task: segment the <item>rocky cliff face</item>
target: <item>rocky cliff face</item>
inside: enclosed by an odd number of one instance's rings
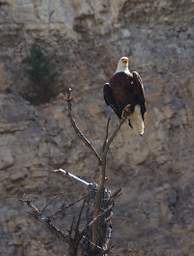
[[[58,75],[54,88],[57,93],[66,91],[69,86],[73,87],[74,101],[74,112],[80,126],[99,150],[104,135],[106,116],[102,93],[102,87],[114,71],[118,58],[124,55],[129,56],[130,68],[139,72],[143,78],[148,102],[148,113],[146,117],[146,129],[144,138],[137,137],[126,125],[122,130],[112,145],[108,160],[108,170],[109,182],[112,189],[123,187],[123,194],[115,208],[113,242],[115,246],[112,255],[181,256],[194,254],[194,225],[193,221],[194,213],[193,199],[194,189],[194,156],[194,118],[193,113],[194,101],[194,5],[193,1],[155,0],[144,1],[140,0],[100,0],[96,1],[84,0],[33,0],[0,0],[0,150],[0,195],[0,225],[0,255],[42,255],[64,255],[64,245],[42,226],[28,216],[18,200],[24,193],[35,200],[39,205],[43,205],[45,200],[63,192],[62,198],[57,201],[56,208],[60,206],[62,201],[69,202],[78,195],[70,182],[55,175],[50,171],[57,167],[63,167],[89,180],[96,179],[98,173],[97,164],[88,151],[77,138],[71,128],[64,103],[61,99],[55,98],[45,105],[33,106],[21,97],[23,90],[27,88],[28,80],[24,72],[24,59],[35,41],[46,50],[53,64],[57,67]],[[112,121],[112,126],[116,125],[117,121],[115,117]],[[70,220],[67,214],[63,219]],[[80,194],[84,192],[78,188]]]

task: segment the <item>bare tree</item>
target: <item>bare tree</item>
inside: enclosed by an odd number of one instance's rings
[[[75,175],[68,171],[61,169],[54,170],[55,173],[60,173],[76,182],[80,185],[85,187],[87,192],[83,198],[77,200],[69,205],[68,208],[81,201],[83,201],[77,219],[73,218],[69,231],[65,233],[54,224],[51,217],[45,216],[44,210],[48,206],[46,206],[41,210],[37,208],[31,200],[22,199],[21,201],[27,204],[31,208],[31,212],[35,218],[47,224],[47,226],[66,242],[69,246],[69,256],[76,256],[80,255],[85,256],[105,256],[109,254],[112,231],[112,226],[111,221],[114,204],[114,200],[120,195],[122,189],[119,189],[112,194],[109,188],[105,186],[106,182],[106,170],[107,156],[111,144],[125,121],[125,119],[122,119],[117,127],[113,131],[109,136],[110,118],[108,118],[106,126],[105,138],[104,138],[100,152],[97,151],[85,134],[82,133],[75,120],[72,113],[72,103],[71,88],[69,88],[66,99],[68,108],[68,116],[71,122],[72,127],[77,135],[90,150],[97,159],[100,171],[99,184],[92,182],[88,182]],[[84,225],[80,224],[84,221]]]

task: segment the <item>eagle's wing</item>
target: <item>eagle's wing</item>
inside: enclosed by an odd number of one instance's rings
[[[139,74],[137,73],[139,72],[133,71],[132,74],[133,74],[133,78],[135,85],[134,87],[136,99],[137,99],[140,105],[141,109],[141,111],[143,119],[144,119],[144,115],[146,111],[147,104],[145,100],[144,88],[142,80]]]
[[[138,98],[138,99],[141,103],[145,104],[145,96],[143,82],[138,72],[134,71],[132,72],[134,83],[135,81],[135,93]]]
[[[104,98],[105,101],[108,106],[112,106],[111,107],[118,116],[120,118],[121,118],[121,114],[117,107],[117,105],[113,97],[112,90],[112,89],[109,83],[106,83],[104,86],[103,90]]]

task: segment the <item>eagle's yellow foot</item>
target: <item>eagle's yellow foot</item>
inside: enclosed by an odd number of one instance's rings
[[[132,106],[129,104],[127,105],[123,108],[121,117],[122,119],[126,119],[129,115],[131,112],[130,107]]]

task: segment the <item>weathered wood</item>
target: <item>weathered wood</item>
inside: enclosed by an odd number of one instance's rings
[[[77,176],[72,173],[61,168],[53,171],[56,173],[60,173],[67,177],[87,190],[86,195],[80,199],[78,199],[73,203],[62,209],[59,211],[64,211],[82,200],[83,202],[78,215],[77,218],[73,217],[69,232],[65,233],[56,226],[53,222],[54,217],[58,212],[57,210],[54,215],[45,216],[45,209],[50,205],[50,201],[40,210],[33,204],[31,200],[20,200],[30,208],[34,217],[45,224],[68,244],[69,248],[68,253],[69,256],[107,256],[109,252],[112,232],[112,226],[111,221],[113,213],[114,199],[120,195],[120,189],[111,195],[110,189],[105,187],[106,175],[106,167],[107,155],[111,144],[125,121],[125,119],[122,119],[117,127],[113,131],[109,138],[110,117],[108,120],[106,127],[106,132],[101,151],[99,154],[92,144],[80,130],[72,114],[72,104],[71,89],[69,88],[67,95],[68,114],[73,128],[78,136],[85,144],[95,156],[98,161],[100,172],[99,184],[93,182],[89,182]]]

